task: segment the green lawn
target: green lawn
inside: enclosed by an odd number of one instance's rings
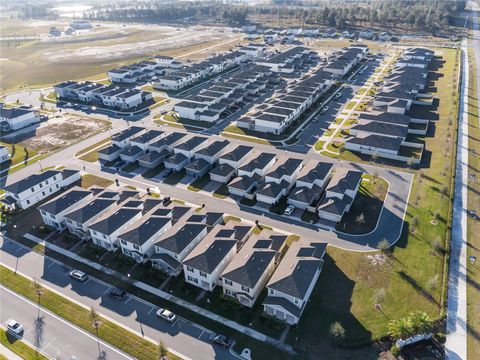
[[[363,177],[358,193],[349,212],[343,217],[341,222],[337,225],[336,229],[347,233],[356,234],[363,234],[372,231],[376,226],[388,188],[388,184],[384,179],[365,174]]]
[[[82,160],[90,162],[94,162],[98,160],[98,152],[96,151],[91,151],[98,148],[102,148],[110,144],[111,138],[110,136],[109,138],[102,140],[83,149],[79,151],[74,155],[81,160]]]
[[[0,329],[0,344],[4,346],[23,359],[28,360],[48,360],[49,358],[40,353],[30,346],[23,341],[16,338],[11,335],[6,333],[5,329]]]
[[[467,229],[467,237],[469,245],[467,248],[467,257],[474,256],[477,258],[477,265],[473,265],[468,261],[467,274],[467,322],[469,331],[467,331],[467,347],[469,359],[476,359],[480,358],[480,348],[478,345],[480,337],[480,312],[478,311],[480,304],[480,271],[478,264],[480,260],[480,238],[478,235],[480,232],[480,221],[472,218],[468,216]],[[476,76],[477,72],[474,53],[471,48],[469,52],[470,62],[469,93],[469,106],[468,110],[469,116],[469,149],[471,149],[468,160],[469,168],[468,209],[476,210],[477,214],[480,214],[480,155],[480,136],[478,100],[477,94],[478,88],[476,81]]]
[[[86,174],[82,176],[81,181],[81,187],[85,188],[89,188],[90,186],[107,187],[114,183],[113,182],[113,181],[109,179],[104,178],[91,174]]]
[[[4,163],[0,165],[0,170],[3,170],[23,162],[27,162],[37,154],[32,150],[27,148],[19,144],[13,144],[2,142],[0,140],[0,145],[6,147],[11,157],[9,162]]]
[[[101,324],[98,328],[98,334],[99,338],[130,355],[136,358],[141,359],[150,360],[158,351],[158,346],[145,339],[130,332],[130,331],[119,325],[99,316]],[[90,311],[47,289],[43,289],[43,294],[40,301],[42,306],[57,315],[81,328],[85,331],[95,336],[96,329],[92,326],[92,321]],[[2,285],[19,294],[33,301],[37,301],[36,295],[32,289],[32,282],[26,278],[0,265],[0,276]],[[169,354],[169,359],[177,359],[181,359],[173,354]]]

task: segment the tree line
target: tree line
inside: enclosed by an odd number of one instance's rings
[[[256,6],[247,6],[239,2],[225,2],[216,0],[204,1],[164,1],[140,0],[135,2],[127,1],[113,2],[98,6],[84,14],[87,19],[100,21],[139,22],[151,23],[174,22],[199,22],[220,23],[240,26],[257,19],[270,19],[270,23],[277,27],[285,23],[301,26],[315,26],[319,25],[338,28],[353,27],[370,27],[408,29],[427,31],[434,34],[443,29],[455,24],[455,19],[465,8],[466,0],[393,0],[385,1],[361,0],[353,2],[344,0],[272,0],[268,3]],[[37,18],[52,15],[49,11],[50,7],[44,3],[27,1],[26,3],[15,3],[9,6],[22,12],[24,18]]]

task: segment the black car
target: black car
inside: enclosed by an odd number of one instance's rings
[[[117,288],[113,288],[109,291],[108,295],[119,300],[123,300],[126,296],[126,292],[123,290]]]
[[[233,344],[233,340],[224,335],[218,334],[212,334],[209,339],[211,343],[216,343],[223,346],[227,348],[231,347]]]

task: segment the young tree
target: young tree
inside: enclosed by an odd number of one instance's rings
[[[159,356],[159,360],[165,360],[167,359],[168,351],[163,341],[160,341],[158,347]]]
[[[38,311],[38,318],[40,315],[40,307],[41,297],[43,294],[43,289],[38,279],[34,278],[33,281],[32,285],[34,292],[37,297]]]
[[[413,332],[413,328],[410,319],[406,318],[399,318],[401,319],[396,319],[389,322],[388,327],[388,334],[395,340],[403,339],[401,340],[403,340],[411,336]]]
[[[387,254],[389,252],[389,248],[390,244],[387,239],[384,238],[379,242],[377,246],[378,250],[380,250],[383,254]]]
[[[411,322],[413,332],[419,334],[424,334],[428,333],[432,330],[433,326],[432,320],[429,318],[428,314],[422,311],[417,311],[409,315],[410,324]]]
[[[426,284],[426,290],[431,294],[432,291],[437,288],[439,281],[439,279],[438,274],[436,274],[429,278]]]
[[[341,342],[345,337],[345,330],[341,324],[340,322],[335,322],[330,325],[330,327],[329,332],[333,340],[337,343]]]
[[[355,222],[360,225],[360,224],[364,224],[366,222],[365,217],[363,212],[355,218]]]

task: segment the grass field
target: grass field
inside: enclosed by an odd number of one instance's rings
[[[467,257],[474,256],[478,259],[476,266],[468,262],[467,273],[467,347],[469,359],[476,359],[480,358],[480,349],[479,345],[480,337],[480,312],[478,311],[480,304],[480,268],[478,263],[480,262],[480,238],[478,235],[480,232],[480,220],[475,220],[468,216],[467,231],[467,236],[468,242],[467,253]],[[468,97],[469,106],[468,110],[469,116],[469,148],[470,150],[468,163],[469,167],[468,209],[475,209],[478,215],[480,213],[480,125],[478,103],[478,85],[476,81],[477,70],[473,51],[471,49],[469,53],[470,63],[469,92]]]
[[[9,174],[25,166],[25,164],[31,164],[38,159],[34,157],[37,155],[35,151],[19,144],[11,144],[0,141],[0,145],[6,147],[11,157],[9,162],[4,163],[0,165],[0,170],[4,170],[10,167]],[[13,168],[15,165],[19,165],[17,167]],[[23,166],[18,164],[22,164],[23,162]]]
[[[6,333],[5,329],[0,329],[0,344],[4,346],[23,359],[28,360],[48,360],[48,358],[31,347],[23,341],[15,338],[11,335]]]
[[[91,174],[86,174],[82,176],[81,181],[81,187],[85,188],[89,188],[89,187],[94,185],[100,187],[105,187],[105,188],[113,184],[113,181],[108,179],[104,178]]]
[[[112,322],[98,315],[98,320],[102,322],[98,329],[98,334],[99,338],[138,359],[152,359],[152,355],[158,353],[158,346],[143,338],[132,333],[123,327]],[[43,289],[43,294],[41,298],[41,305],[57,315],[81,328],[85,331],[96,336],[90,311],[47,289]],[[32,282],[28,279],[2,266],[0,268],[1,282],[4,286],[17,293],[35,302],[38,300],[36,295],[32,289]],[[180,360],[180,358],[170,353],[167,357],[172,360]]]
[[[13,38],[0,42],[0,53],[4,54],[2,61],[2,74],[0,75],[1,89],[3,93],[23,88],[43,88],[58,82],[69,80],[92,79],[105,80],[107,70],[143,60],[153,55],[158,54],[176,57],[180,56],[201,58],[205,58],[213,51],[222,51],[233,47],[238,41],[232,38],[232,34],[225,35],[215,31],[195,32],[187,28],[182,28],[178,32],[173,28],[153,26],[149,28],[132,25],[123,28],[120,24],[102,24],[85,34],[49,40],[46,36],[51,26],[59,26],[58,22],[44,21],[40,24],[32,20],[7,19],[2,23],[0,28],[2,35],[28,35],[27,39]],[[178,42],[169,39],[175,36],[180,36]],[[217,45],[219,46],[209,51],[203,49]],[[233,42],[223,45],[231,37]],[[130,48],[122,47],[131,44]]]
[[[386,336],[388,320],[404,316],[415,310],[423,310],[433,318],[442,317],[446,291],[445,281],[448,259],[448,253],[444,250],[449,248],[451,210],[452,178],[452,167],[455,154],[454,142],[446,137],[449,131],[456,133],[456,121],[449,122],[448,118],[453,115],[455,120],[458,112],[458,96],[455,81],[458,69],[455,65],[458,53],[452,49],[441,49],[441,56],[445,62],[439,70],[443,75],[434,80],[434,85],[438,90],[437,95],[440,100],[437,111],[440,118],[435,124],[436,129],[434,137],[426,138],[426,147],[431,153],[430,161],[422,171],[422,175],[416,174],[407,210],[406,222],[402,236],[385,262],[381,264],[375,264],[364,254],[328,248],[328,254],[319,281],[301,322],[297,329],[291,329],[288,339],[290,343],[318,355],[323,354],[329,345],[324,339],[328,337],[328,329],[332,322],[339,321],[346,330],[345,346],[364,344]],[[374,297],[377,289],[385,288],[385,296],[382,305],[382,312],[374,309]]]

